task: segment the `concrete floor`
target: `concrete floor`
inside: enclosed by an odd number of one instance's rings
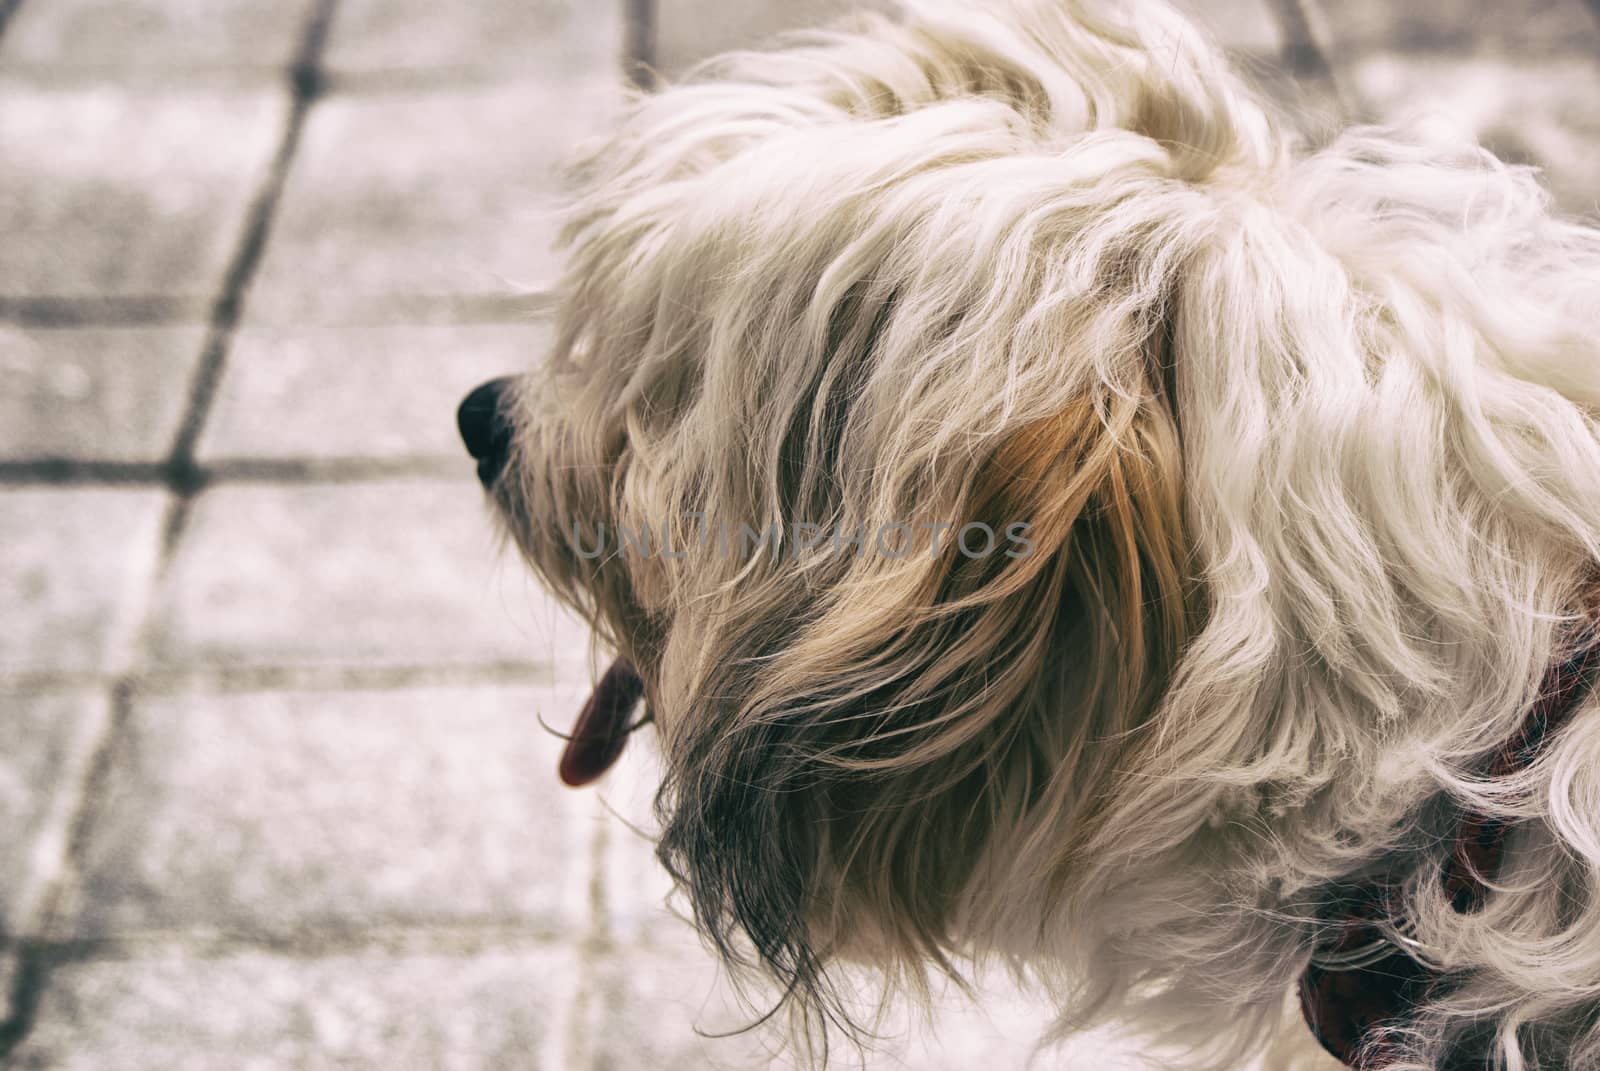
[[[0,1002],[0,1060],[13,1068],[695,1069],[777,1067],[759,1037],[704,1038],[741,1021],[707,956],[671,912],[646,837],[652,757],[638,746],[598,793],[562,791],[553,777],[559,745],[537,723],[568,724],[588,681],[587,638],[498,549],[451,420],[466,388],[535,360],[546,338],[539,295],[552,277],[552,165],[616,107],[627,71],[666,72],[843,4],[613,0],[0,0]],[[1472,126],[1499,152],[1541,165],[1565,208],[1595,216],[1600,141],[1600,21],[1583,0],[1413,5],[1367,0],[1193,0],[1197,11],[1281,99],[1361,118],[1430,107]],[[979,1010],[952,1001],[935,1026],[888,1039],[869,1067],[1022,1069],[1045,1011],[1000,985]],[[1138,1066],[1127,1049],[1099,1037],[1038,1059],[1037,1067]]]

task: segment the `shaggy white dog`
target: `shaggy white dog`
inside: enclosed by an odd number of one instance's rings
[[[1015,0],[1008,3],[919,3],[763,54],[734,54],[635,104],[582,167],[555,353],[527,377],[476,392],[461,419],[486,484],[523,553],[621,656],[585,713],[562,773],[589,781],[616,755],[639,695],[664,742],[660,853],[719,953],[774,975],[800,1035],[852,1023],[836,965],[871,963],[894,990],[995,958],[1039,974],[1060,1006],[1062,1033],[1112,1018],[1184,1050],[1184,1067],[1238,1067],[1294,1029],[1303,1003],[1331,1049],[1370,1068],[1600,1068],[1600,710],[1587,695],[1587,649],[1600,530],[1600,231],[1554,217],[1534,175],[1468,145],[1355,128],[1317,152],[1303,149],[1194,26],[1156,0]],[[1417,965],[1371,1017],[1337,995],[1383,985],[1372,963]]]

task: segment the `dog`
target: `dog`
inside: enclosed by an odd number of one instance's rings
[[[552,352],[526,374],[475,390],[458,417],[496,515],[532,567],[616,655],[576,726],[560,772],[573,785],[596,779],[646,720],[661,738],[660,856],[718,955],[772,977],[796,1038],[859,1030],[849,965],[876,967],[885,994],[923,994],[930,979],[998,961],[1038,979],[1060,1011],[1058,1034],[1116,1020],[1198,1068],[1238,1068],[1304,1027],[1353,1067],[1600,1068],[1600,708],[1588,692],[1600,533],[1600,229],[1556,215],[1535,174],[1439,130],[1353,127],[1317,147],[1235,73],[1204,33],[1159,0],[908,1],[903,8],[716,61],[637,100],[577,164]]]

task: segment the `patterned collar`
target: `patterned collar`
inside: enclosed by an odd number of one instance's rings
[[[1378,1071],[1396,1059],[1392,1028],[1406,1024],[1412,1010],[1452,982],[1446,972],[1426,962],[1404,927],[1399,885],[1375,881],[1357,886],[1342,902],[1343,923],[1335,939],[1317,948],[1299,983],[1301,1009],[1312,1032],[1330,1053],[1357,1071]],[[1568,660],[1547,672],[1540,694],[1519,731],[1495,753],[1482,771],[1488,778],[1501,778],[1530,766],[1549,739],[1571,717],[1600,661],[1600,642],[1590,641]],[[1510,825],[1504,820],[1470,812],[1459,819],[1451,858],[1442,871],[1443,888],[1458,914],[1480,911],[1489,896],[1488,882],[1499,870]],[[1451,1061],[1448,1071],[1474,1071],[1491,1066],[1485,1055]]]

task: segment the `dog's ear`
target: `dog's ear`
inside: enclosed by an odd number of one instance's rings
[[[685,626],[674,640],[713,651],[664,724],[669,773],[661,793],[662,859],[691,896],[698,923],[728,959],[739,959],[742,934],[805,1010],[836,1009],[823,967],[834,956],[864,960],[916,981],[925,962],[945,965],[960,936],[1022,925],[1017,901],[1039,901],[1116,777],[1117,755],[1149,711],[1194,622],[1195,594],[1185,577],[1179,438],[1162,376],[1164,332],[1128,335],[1128,379],[1118,391],[1089,390],[990,433],[983,444],[925,489],[921,506],[951,527],[942,551],[920,541],[901,559],[872,546],[842,562],[779,566],[716,611],[726,626],[702,633]],[[968,555],[955,537],[965,525],[1020,537],[991,555]],[[841,465],[857,456],[847,434]],[[665,661],[680,667],[689,652],[679,651]]]

